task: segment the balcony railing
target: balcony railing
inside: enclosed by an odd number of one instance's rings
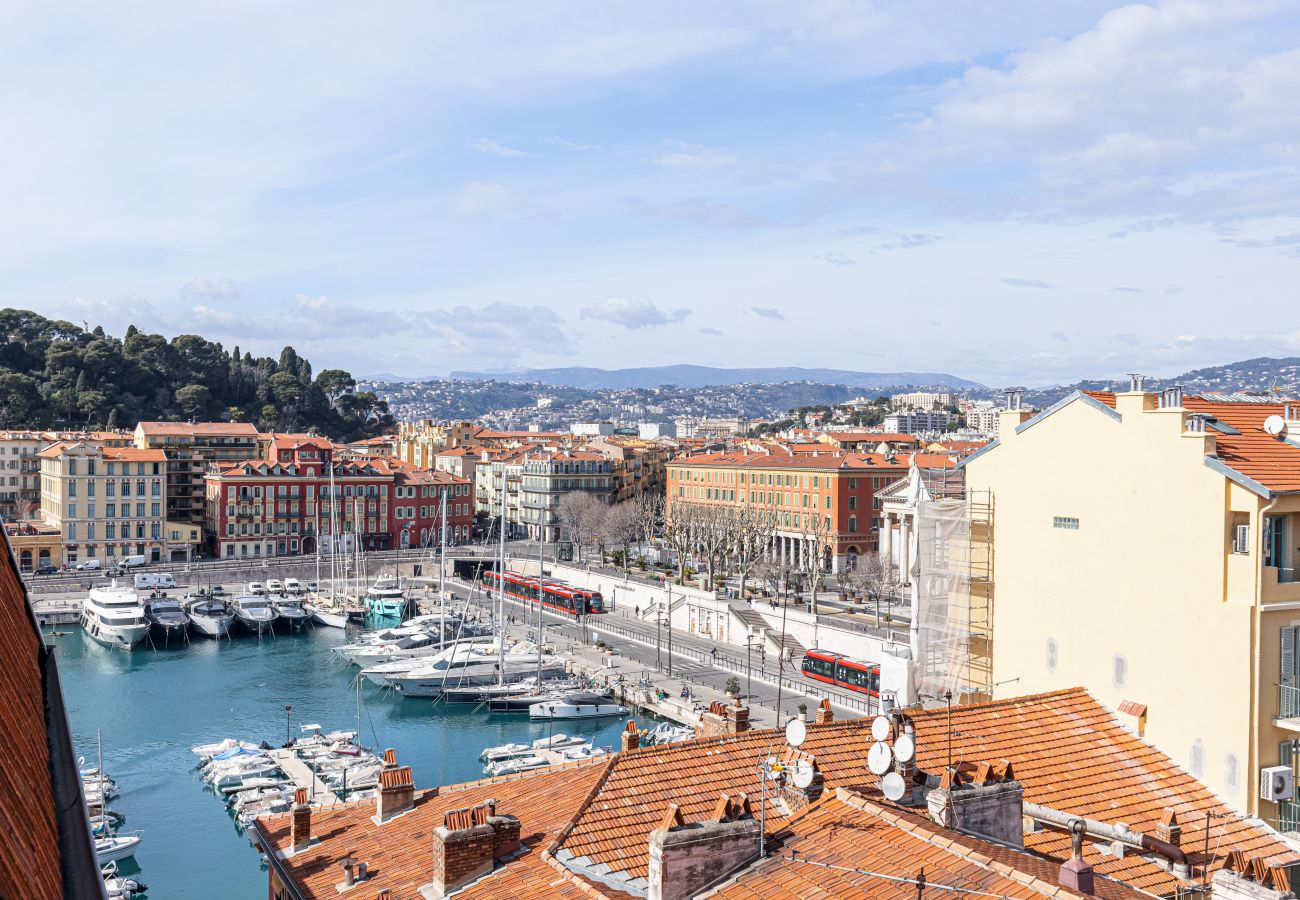
[[[1283,719],[1300,717],[1300,686],[1279,685],[1278,717]]]
[[[1283,568],[1279,567],[1277,570],[1279,584],[1286,584],[1300,582],[1300,569],[1290,568]]]

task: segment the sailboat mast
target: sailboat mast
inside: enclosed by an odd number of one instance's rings
[[[504,684],[504,643],[506,639],[504,589],[505,567],[504,563],[505,555],[504,547],[505,543],[506,511],[506,467],[503,460],[502,467],[501,492],[501,509],[499,543],[499,562],[497,583],[499,612],[498,619],[498,678],[499,684]]]
[[[448,493],[445,488],[442,495],[441,538],[439,558],[439,604],[443,603],[445,596],[445,561],[447,530],[447,513],[446,506]]]

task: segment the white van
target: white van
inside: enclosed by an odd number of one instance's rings
[[[302,592],[302,587],[301,583],[298,579],[290,577],[284,580],[284,590],[291,594],[298,594]]]
[[[147,562],[146,556],[142,555],[133,555],[123,557],[117,564],[122,569],[136,567],[145,566]]]
[[[263,595],[267,592],[264,586],[261,582],[248,582],[246,589],[249,594],[256,595]]]
[[[81,562],[76,565],[76,570],[97,570],[101,568],[101,562],[97,559],[88,559]]]
[[[134,584],[136,589],[169,589],[178,587],[173,575],[169,573],[151,573],[149,574],[138,574],[134,576]]]

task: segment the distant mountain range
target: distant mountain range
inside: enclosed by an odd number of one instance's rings
[[[673,365],[612,370],[584,367],[570,367],[492,372],[453,371],[451,379],[494,380],[515,383],[540,383],[594,390],[652,388],[667,385],[692,388],[738,384],[770,384],[790,382],[810,382],[846,386],[857,389],[876,390],[889,387],[946,387],[964,389],[980,389],[983,385],[945,373],[909,372],[878,373],[818,368],[781,367],[725,368],[691,365]],[[429,379],[400,379],[388,376],[370,376],[371,380],[412,381]]]
[[[1143,388],[1150,391],[1180,385],[1189,392],[1233,393],[1264,393],[1293,398],[1300,397],[1300,357],[1279,358],[1262,357],[1189,371],[1169,378],[1146,377]],[[1127,390],[1130,381],[1126,378],[1115,380],[1086,380],[1073,384],[1028,391],[1025,398],[1032,404],[1038,406],[1046,405],[1076,390]]]

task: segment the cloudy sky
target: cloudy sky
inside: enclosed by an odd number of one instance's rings
[[[468,368],[571,365],[758,364],[948,371],[994,384],[1055,382],[1138,370],[1162,375],[1256,355],[1300,354],[1296,289],[1300,257],[1300,9],[1292,2],[1175,2],[1123,5],[1086,0],[662,2],[427,3],[275,2],[53,4],[10,0],[0,5],[0,295],[5,303],[121,331],[130,322],[170,334],[189,332],[267,352],[291,342],[320,366],[421,376]]]

